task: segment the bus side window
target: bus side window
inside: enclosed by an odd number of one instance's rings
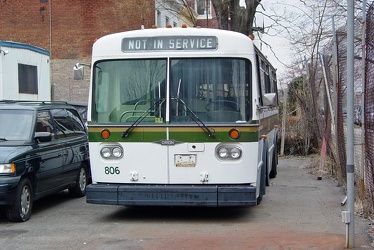
[[[275,70],[272,69],[264,59],[257,55],[257,57],[256,55],[259,70],[258,71],[259,77],[258,82],[259,80],[260,104],[264,106],[273,106],[278,103],[277,92],[277,86],[276,75]]]

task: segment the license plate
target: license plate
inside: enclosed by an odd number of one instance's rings
[[[175,155],[175,166],[178,167],[195,167],[196,165],[196,155],[191,154],[193,155],[187,154],[189,155],[185,155],[177,154],[179,155]]]

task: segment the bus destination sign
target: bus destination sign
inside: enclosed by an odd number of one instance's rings
[[[123,38],[122,43],[122,51],[125,52],[148,51],[162,51],[181,50],[185,50],[189,51],[194,50],[213,50],[217,48],[217,37],[213,36],[163,36],[161,37],[145,37],[127,38]]]

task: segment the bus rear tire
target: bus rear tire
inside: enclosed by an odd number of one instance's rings
[[[273,171],[272,169],[269,175],[269,178],[274,179],[272,178],[276,178],[277,174],[277,171],[273,169]]]
[[[263,197],[264,196],[260,193],[258,197],[257,198],[257,204],[258,206],[261,202]]]
[[[269,174],[269,178],[273,179],[274,178],[277,176],[277,172],[278,158],[277,145],[275,142],[275,144],[272,162],[272,166],[271,170]]]

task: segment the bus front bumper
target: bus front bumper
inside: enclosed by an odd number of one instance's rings
[[[141,206],[206,206],[210,207],[233,206],[253,206],[257,204],[256,192],[256,188],[250,185],[130,185],[108,184],[89,184],[86,189],[86,197],[87,203],[98,204],[126,205]]]

